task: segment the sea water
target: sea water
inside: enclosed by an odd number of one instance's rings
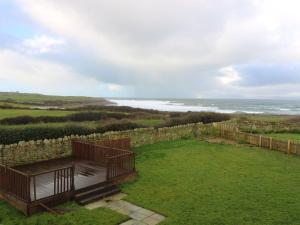
[[[139,99],[109,98],[108,100],[114,104],[120,106],[129,106],[137,108],[150,109],[165,111],[185,112],[190,111],[198,112],[205,111],[210,112],[233,113],[270,114],[300,115],[300,100],[272,100],[250,99]]]

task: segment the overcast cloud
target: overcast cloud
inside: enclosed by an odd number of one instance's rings
[[[0,91],[14,91],[39,92],[48,94],[133,97],[216,98],[300,98],[300,16],[299,12],[300,4],[298,0],[223,0],[163,0],[131,0],[125,1],[119,0],[111,1],[91,0],[87,1],[77,0],[0,0]]]

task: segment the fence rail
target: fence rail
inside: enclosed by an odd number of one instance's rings
[[[14,169],[0,165],[0,188],[8,193],[9,193],[22,200],[28,202],[30,201],[30,179],[28,175]]]
[[[245,142],[252,145],[282,152],[289,154],[298,155],[300,155],[300,143],[289,140],[282,140],[271,137],[261,135],[257,134],[248,133],[239,131],[238,128],[232,125],[216,124],[212,125],[207,125],[205,129],[203,130],[203,134],[217,136],[225,139],[237,141]]]
[[[74,178],[75,170],[74,166],[65,167],[34,174],[27,174],[9,167],[0,164],[0,189],[12,195],[25,202],[32,202],[53,196],[74,191]],[[127,139],[113,141],[113,140],[106,141],[101,147],[101,142],[96,143],[92,142],[76,141],[72,141],[72,153],[74,157],[76,157],[87,160],[95,161],[106,167],[107,175],[106,179],[108,181],[129,173],[135,171],[134,153],[130,151],[122,149],[118,149],[110,146],[129,148],[131,140]],[[50,189],[53,192],[45,194],[42,189],[43,185],[53,185]],[[46,184],[44,184],[45,180],[52,180],[53,182]]]
[[[98,145],[108,147],[115,148],[115,149],[130,150],[131,146],[131,139],[129,138],[122,138],[118,139],[107,139],[95,142],[97,146]]]
[[[132,152],[128,153],[111,157],[109,157],[107,161],[107,181],[112,180],[120,176],[128,174],[135,171],[135,154]]]
[[[127,150],[115,148],[110,146],[114,146],[123,147],[121,146],[130,147],[130,139],[122,139],[120,140],[108,140],[105,144],[105,146],[99,145],[104,142],[91,143],[91,142],[78,141],[76,140],[72,142],[72,152],[73,156],[95,161],[101,164],[106,167],[107,174],[106,175],[106,181],[112,180],[118,177],[135,171],[135,154],[132,152]]]
[[[42,200],[40,199],[46,198],[64,193],[74,191],[74,173],[75,169],[74,166],[72,166],[61,168],[30,175],[31,185],[32,189],[31,190],[31,201]],[[43,184],[43,181],[49,177],[53,179],[53,189],[49,189],[54,191],[49,195],[49,193],[47,193],[46,197],[43,193],[42,186],[38,184]]]

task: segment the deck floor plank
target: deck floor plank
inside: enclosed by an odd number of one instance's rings
[[[105,182],[106,178],[106,168],[98,163],[91,161],[67,157],[68,158],[63,158],[46,161],[31,164],[23,165],[14,168],[23,172],[33,174],[45,172],[51,170],[57,169],[74,165],[75,171],[74,175],[74,179],[75,191],[95,184]],[[40,199],[54,195],[54,172],[38,175],[36,178],[36,200]],[[31,199],[34,199],[34,195],[33,180],[31,180]],[[69,173],[68,177],[71,175]]]

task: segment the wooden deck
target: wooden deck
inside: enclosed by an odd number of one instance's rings
[[[41,174],[36,177],[35,181],[36,183],[36,196],[34,196],[34,185],[32,184],[33,180],[31,180],[30,190],[31,198],[37,200],[55,195],[54,179],[55,173],[53,172],[46,172],[58,169],[71,166],[73,165],[75,170],[74,173],[74,187],[76,191],[95,184],[102,183],[106,181],[106,168],[102,166],[98,163],[94,161],[85,160],[76,158],[69,157],[67,158],[63,158],[30,164],[26,165],[18,166],[14,168],[22,172],[32,174]],[[71,174],[63,174],[66,178],[65,185],[69,185],[67,183]]]
[[[40,162],[12,167],[0,164],[0,193],[3,199],[27,215],[44,210],[45,206],[49,207],[57,205],[73,199],[81,204],[93,201],[106,196],[118,190],[115,185],[133,178],[137,175],[135,168],[135,156],[134,152],[130,151],[130,139],[126,138],[107,140],[96,142],[78,140],[72,140],[72,152],[70,157],[56,159]]]

